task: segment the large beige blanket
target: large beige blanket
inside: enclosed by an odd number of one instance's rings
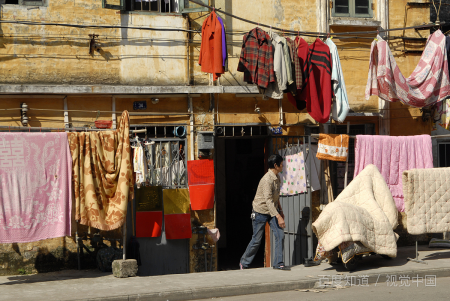
[[[414,169],[403,172],[403,186],[405,206],[405,210],[407,217],[407,229],[408,233],[416,235],[427,233],[441,233],[450,231],[450,168],[433,168],[429,169]]]
[[[396,257],[397,254],[396,235],[393,231],[398,224],[397,216],[398,212],[390,191],[383,177],[378,170],[376,166],[371,164],[364,169],[333,202],[327,205],[316,221],[312,225],[314,231],[326,251],[330,251],[342,243],[351,241],[356,242],[360,242],[374,252],[392,257]]]

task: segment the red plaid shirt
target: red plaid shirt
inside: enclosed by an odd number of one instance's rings
[[[237,71],[244,72],[244,81],[251,84],[256,84],[262,88],[266,88],[270,82],[275,82],[274,66],[273,61],[273,47],[268,34],[260,28],[255,28],[248,33],[244,35],[242,49]]]

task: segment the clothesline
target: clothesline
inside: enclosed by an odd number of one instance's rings
[[[264,24],[246,19],[237,16],[216,8],[212,6],[207,5],[195,0],[188,0],[191,2],[201,6],[206,7],[217,12],[219,12],[236,19],[252,24],[262,27],[270,28],[276,30],[286,33],[297,34],[308,36],[317,36],[326,37],[330,35],[331,33],[312,32],[304,31],[298,31],[288,30],[269,25]],[[333,37],[334,36],[340,36],[360,34],[378,34],[384,32],[395,31],[399,31],[409,29],[415,29],[420,28],[433,27],[437,26],[446,25],[446,22],[440,22],[440,25],[432,24],[427,24],[415,26],[400,28],[385,29],[373,31],[358,32],[354,32],[332,33]]]

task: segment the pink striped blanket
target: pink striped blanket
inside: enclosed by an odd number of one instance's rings
[[[408,136],[381,136],[357,135],[355,147],[355,163],[354,178],[367,166],[373,164],[377,167],[385,180],[394,199],[398,211],[405,212],[402,177],[403,171],[414,169],[433,168],[432,142],[430,135]]]
[[[400,101],[405,104],[419,108],[431,105],[442,100],[450,95],[450,90],[449,73],[447,60],[445,36],[439,29],[428,38],[426,47],[417,66],[409,78],[405,78],[402,74],[389,47],[388,43],[379,36],[377,37],[378,41],[374,40],[371,47],[369,72],[365,95],[367,101],[371,95],[377,95],[384,100],[394,102]]]
[[[71,184],[72,162],[66,133],[0,133],[0,243],[16,243],[30,242],[44,239],[71,235],[71,215],[72,195]]]

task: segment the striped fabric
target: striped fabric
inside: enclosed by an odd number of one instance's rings
[[[310,54],[307,63],[305,75],[307,84],[306,90],[307,108],[308,113],[319,123],[325,123],[329,120],[331,109],[332,97],[333,95],[331,83],[331,72],[332,70],[330,50],[328,46],[319,39],[317,39],[313,44],[309,46]]]
[[[369,74],[365,94],[367,101],[371,95],[376,95],[382,99],[393,102],[401,101],[404,104],[419,108],[431,105],[444,99],[450,95],[449,68],[447,60],[446,45],[445,36],[439,29],[428,38],[425,49],[417,66],[409,78],[403,76],[390,50],[388,43],[379,36],[372,43],[370,57],[370,61]]]

